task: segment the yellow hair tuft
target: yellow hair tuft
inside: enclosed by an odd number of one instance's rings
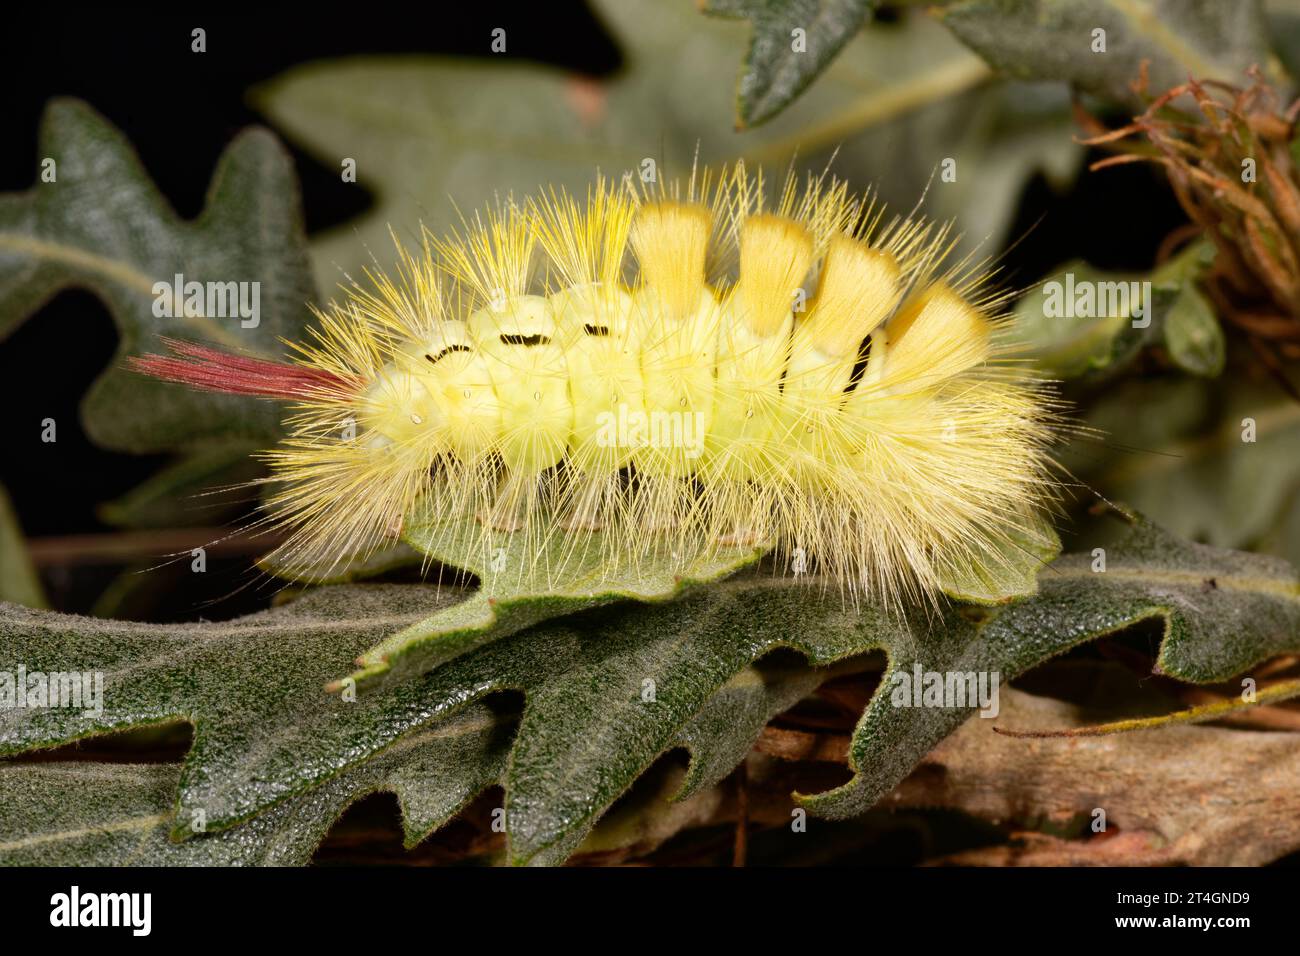
[[[740,273],[737,285],[741,318],[757,336],[769,337],[781,330],[791,314],[791,304],[811,265],[813,254],[813,240],[808,230],[795,221],[771,213],[748,216],[740,226]]]
[[[650,288],[662,303],[670,319],[680,320],[690,315],[696,308],[705,285],[705,269],[712,223],[708,209],[700,204],[663,201],[644,206],[637,212],[631,235],[631,244],[637,258],[644,284]]]
[[[814,345],[828,356],[840,357],[855,354],[863,340],[893,311],[902,294],[902,270],[891,252],[869,248],[866,244],[843,235],[836,235],[831,241],[823,265],[816,297],[810,305],[804,322],[807,334]]]

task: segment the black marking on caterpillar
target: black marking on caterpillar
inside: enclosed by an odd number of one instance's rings
[[[423,356],[432,364],[436,365],[440,360],[449,354],[456,352],[473,352],[472,348],[465,345],[456,344],[447,346],[440,350],[436,355],[427,353]]]

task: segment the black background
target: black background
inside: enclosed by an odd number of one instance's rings
[[[293,949],[381,945],[423,930],[431,947],[478,942],[513,949],[536,948],[539,942],[620,948],[625,941],[646,941],[633,952],[677,944],[686,933],[699,951],[750,949],[789,952],[859,944],[886,936],[902,947],[993,949],[1008,940],[1070,940],[1074,943],[1165,940],[1182,952],[1195,939],[1205,951],[1230,952],[1236,943],[1278,938],[1293,927],[1288,917],[1289,889],[1273,870],[1258,868],[921,868],[866,871],[825,866],[808,868],[562,868],[523,870],[436,867],[419,869],[247,868],[235,875],[219,869],[84,869],[0,870],[6,943],[121,946],[124,950],[177,948],[201,938],[210,945],[240,944]],[[82,893],[151,892],[152,933],[139,939],[123,928],[50,928],[51,896],[77,884]],[[1176,929],[1116,928],[1115,917],[1192,917],[1249,917],[1249,928]],[[1120,904],[1117,894],[1178,895],[1248,892],[1247,903]],[[712,907],[711,919],[681,919]]]

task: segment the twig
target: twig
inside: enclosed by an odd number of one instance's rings
[[[201,546],[211,556],[237,556],[269,551],[283,540],[283,535],[268,531],[242,532],[220,527],[187,528],[43,537],[28,539],[27,547],[33,563],[40,567],[122,563],[137,559],[184,555]]]

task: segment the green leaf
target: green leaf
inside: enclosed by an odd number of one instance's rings
[[[911,173],[915,195],[926,195],[925,213],[935,219],[954,222],[961,234],[957,255],[975,254],[977,260],[994,254],[1008,242],[1023,238],[1009,234],[1026,185],[1039,173],[1054,191],[1065,192],[1082,166],[1084,151],[1075,141],[1068,91],[1048,84],[991,83],[947,98],[920,112],[888,141],[862,138],[857,142],[873,148],[864,156],[849,143],[846,147],[846,163],[869,162],[875,176]],[[899,140],[917,155],[913,163],[899,164],[897,158]],[[955,161],[955,181],[948,181],[942,176],[946,159]]]
[[[1215,381],[1186,378],[1138,379],[1110,385],[1096,397],[1085,421],[1101,438],[1080,440],[1064,450],[1063,465],[1106,498],[1125,501],[1181,537],[1230,548],[1269,551],[1300,565],[1300,536],[1286,532],[1300,516],[1300,461],[1294,451],[1300,444],[1300,407],[1274,387],[1227,376]]]
[[[862,813],[892,789],[929,750],[970,716],[971,709],[894,706],[891,697],[902,685],[900,676],[924,672],[998,672],[1003,682],[1080,643],[1121,630],[1143,620],[1163,620],[1164,630],[1157,665],[1160,672],[1181,680],[1208,684],[1242,673],[1260,661],[1300,648],[1300,574],[1285,562],[1270,557],[1222,550],[1183,541],[1138,517],[1125,540],[1105,550],[1105,572],[1095,571],[1095,555],[1069,553],[1041,574],[1039,596],[963,626],[948,616],[944,627],[932,630],[924,643],[900,654],[891,649],[889,666],[852,738],[849,763],[856,776],[841,788],[800,799],[810,810],[835,819]]]
[[[349,804],[370,793],[389,790],[399,797],[406,847],[413,847],[449,820],[477,794],[504,781],[516,717],[476,702],[454,716],[408,735],[379,756],[236,827],[174,843],[166,837],[174,822],[174,797],[181,770],[171,765],[100,764],[87,761],[0,765],[0,784],[11,797],[0,809],[0,863],[7,865],[305,865],[333,822]],[[747,753],[767,721],[805,696],[828,676],[827,671],[786,663],[745,668],[714,696],[681,737],[693,753],[689,771],[670,773],[641,801],[607,817],[581,845],[582,852],[610,850],[675,832],[697,809],[690,804],[728,774]]]
[[[342,584],[363,581],[403,569],[421,565],[421,555],[404,542],[397,541],[361,557],[355,557],[345,561],[306,567],[299,563],[279,559],[274,554],[258,559],[258,567],[272,575],[299,584],[319,585],[328,584]]]
[[[307,864],[326,833],[348,805],[374,791],[394,792],[402,809],[404,844],[412,848],[460,812],[477,794],[503,781],[517,718],[483,704],[473,704],[456,715],[407,736],[377,757],[236,827],[174,843],[167,836],[174,823],[173,797],[179,782],[178,766],[80,761],[0,764],[0,785],[11,797],[0,809],[0,864],[7,866],[298,866]],[[709,811],[717,799],[711,788],[743,759],[766,722],[810,692],[827,676],[823,671],[787,665],[744,670],[706,705],[689,734],[693,753],[688,774],[674,766],[652,781],[646,794],[604,817],[579,847],[584,854],[660,842]]]
[[[1246,69],[1255,64],[1265,67],[1275,80],[1283,77],[1279,64],[1270,54],[1266,23],[1258,0],[1224,3],[1219,0],[961,0],[938,9],[937,16],[963,41],[1006,75],[1019,79],[1061,80],[1117,103],[1133,104],[1137,101],[1130,86],[1138,79],[1138,64],[1148,61],[1151,97],[1193,77],[1242,83]],[[1098,49],[1096,30],[1104,30],[1104,51]]]
[[[504,781],[512,861],[555,862],[571,852],[604,811],[663,753],[681,745],[700,752],[699,782],[711,782],[788,696],[736,697],[748,668],[775,648],[794,648],[816,665],[845,660],[878,648],[888,653],[890,672],[853,736],[854,781],[807,802],[816,811],[839,817],[864,810],[905,776],[933,745],[970,715],[969,708],[893,708],[888,690],[897,671],[997,670],[1004,680],[1081,642],[1153,617],[1167,621],[1159,666],[1179,680],[1219,681],[1273,655],[1295,650],[1300,634],[1300,586],[1294,569],[1273,559],[1185,544],[1139,520],[1127,543],[1108,549],[1106,573],[1091,572],[1092,555],[1064,556],[1042,573],[1037,597],[995,609],[957,609],[905,620],[870,607],[854,609],[813,583],[750,572],[668,603],[597,608],[503,638],[387,690],[360,693],[354,702],[322,693],[322,681],[382,630],[411,623],[450,596],[422,586],[343,586],[313,591],[286,607],[227,623],[161,626],[99,621],[5,606],[0,617],[0,646],[31,670],[101,670],[105,673],[104,712],[90,719],[66,708],[6,708],[0,715],[0,752],[14,752],[110,730],[185,719],[196,725],[195,742],[182,772],[173,837],[187,837],[185,823],[203,810],[209,834],[228,828],[350,771],[415,732],[496,691],[523,691],[526,703]],[[738,715],[731,732],[716,734],[728,713]]]
[[[1165,316],[1164,323],[1165,342],[1174,363],[1191,374],[1212,377],[1219,375],[1224,367],[1226,350],[1223,330],[1207,298],[1192,284],[1187,284],[1180,291]]]
[[[0,753],[53,745],[104,732],[185,720],[195,725],[194,743],[182,775],[182,818],[202,810],[209,830],[221,830],[323,781],[392,743],[401,732],[429,721],[423,719],[404,725],[399,713],[382,712],[393,721],[385,730],[375,720],[381,699],[363,695],[355,704],[323,691],[324,682],[344,669],[352,657],[387,633],[418,620],[452,597],[427,587],[390,585],[323,588],[277,609],[228,622],[157,625],[77,617],[4,605],[0,617],[0,669],[14,674],[20,664],[30,672],[103,672],[103,712],[88,717],[74,708],[6,708],[0,715]],[[418,708],[418,700],[409,696],[386,701],[400,711],[401,700]],[[370,744],[355,760],[348,757],[362,737]]]
[[[738,86],[736,115],[738,128],[756,125],[770,119],[786,107],[823,71],[868,18],[872,8],[872,0],[705,0],[701,10],[706,14],[752,20],[753,34]],[[796,38],[796,29],[803,32]]]
[[[1265,13],[1268,21],[1268,30],[1274,50],[1292,77],[1300,76],[1300,0],[1264,0]]]
[[[35,608],[48,607],[40,579],[28,553],[24,536],[5,488],[0,487],[0,601],[9,601]]]
[[[112,364],[92,386],[82,407],[86,430],[97,443],[117,450],[151,452],[187,448],[207,440],[265,442],[280,435],[279,407],[250,397],[206,394],[152,380],[125,370],[123,357],[161,349],[160,335],[179,336],[261,355],[281,355],[280,337],[300,339],[313,297],[292,160],[271,134],[258,128],[239,133],[218,162],[203,213],[193,222],[181,221],[156,189],[123,136],[90,108],[77,100],[56,99],[48,107],[41,126],[38,155],[53,162],[53,181],[40,180],[28,193],[0,195],[0,336],[6,334],[60,290],[76,285],[92,290],[110,310],[121,336]],[[239,315],[224,318],[209,314],[169,318],[155,316],[155,283],[172,284],[177,273],[188,281],[257,283],[259,312],[257,326],[245,328]]]
[[[434,522],[418,513],[407,519],[403,540],[424,557],[475,575],[481,584],[469,597],[389,637],[357,658],[360,668],[348,678],[360,684],[399,681],[428,671],[468,651],[551,618],[628,599],[651,603],[676,598],[693,586],[714,582],[760,560],[767,548],[717,547],[683,561],[668,542],[650,546],[635,562],[623,557],[621,566],[613,566],[603,532],[551,537],[540,544],[526,533],[493,531],[471,518]],[[1041,515],[1026,515],[1021,522],[1025,528],[990,549],[978,566],[950,570],[942,585],[946,594],[961,600],[994,605],[1035,593],[1037,572],[1060,552],[1060,543],[1049,521]]]
[[[1223,331],[1207,300],[1195,284],[1213,262],[1214,250],[1209,242],[1196,242],[1148,274],[1100,271],[1079,260],[1067,264],[1019,300],[1014,310],[1013,340],[1050,376],[1064,379],[1079,378],[1101,381],[1125,370],[1145,346],[1162,343],[1175,365],[1192,374],[1213,377],[1222,371],[1225,351]]]
[[[376,206],[364,216],[314,239],[313,254],[322,289],[371,262],[392,263],[391,225],[399,237],[418,237],[421,220],[439,233],[459,221],[457,209],[474,208],[498,194],[530,194],[551,185],[585,193],[598,169],[608,176],[647,175],[652,161],[657,178],[687,174],[694,160],[714,164],[742,156],[778,172],[790,165],[820,173],[838,150],[832,169],[860,191],[872,186],[898,211],[913,209],[945,158],[957,160],[957,180],[934,183],[925,212],[939,219],[958,217],[963,253],[1000,243],[1013,220],[1015,201],[1029,176],[1044,169],[1055,184],[1072,177],[1083,151],[1072,141],[1068,95],[1060,88],[983,86],[992,75],[983,61],[920,11],[907,11],[897,23],[867,25],[795,104],[759,128],[733,133],[735,56],[747,26],[697,15],[688,3],[598,0],[596,10],[624,52],[625,69],[607,81],[582,80],[539,65],[431,57],[351,58],[297,67],[253,90],[252,100],[276,126],[331,168],[345,157],[356,158],[359,182],[376,196]]]
[[[1156,664],[1159,672],[1190,683],[1211,683],[1228,679],[1275,655],[1292,652],[1300,643],[1300,575],[1290,563],[1271,556],[1221,549],[1184,540],[1138,516],[1130,532],[1118,545],[1106,549],[1105,571],[1094,571],[1095,556],[1078,554],[1066,556],[1044,577],[1043,587],[1063,599],[1085,613],[1094,608],[1127,604],[1147,618],[1163,618],[1165,629]]]
[[[716,787],[682,799],[673,799],[686,773],[679,765],[669,764],[653,769],[640,779],[630,793],[606,814],[580,845],[576,852],[583,855],[616,853],[631,848],[642,853],[655,849],[668,839],[690,828],[715,822],[713,816],[725,797],[723,788]]]
[[[1035,511],[1024,511],[1017,519],[1011,532],[983,549],[981,559],[967,567],[947,569],[941,580],[942,591],[955,600],[982,605],[996,605],[1037,593],[1039,571],[1061,553],[1061,543],[1052,523],[1046,515]]]
[[[1086,284],[1095,289],[1103,283],[1116,284],[1138,280],[1135,276],[1106,273],[1077,260],[1063,266],[1036,289],[1029,291],[1017,302],[1014,312],[1013,336],[1044,373],[1054,378],[1074,378],[1111,372],[1126,365],[1136,356],[1146,336],[1134,326],[1133,313],[1138,303],[1127,300],[1113,308],[1079,309],[1070,307],[1066,312],[1057,306],[1056,289],[1060,288],[1061,301],[1070,304],[1069,290]]]
[[[524,532],[496,532],[471,518],[436,522],[417,514],[408,519],[403,540],[426,557],[476,575],[481,585],[468,598],[390,636],[358,658],[359,669],[350,676],[359,683],[402,680],[427,671],[465,652],[548,619],[630,598],[645,602],[670,600],[695,585],[713,582],[761,559],[764,548],[720,548],[683,564],[656,549],[612,572],[603,532],[551,537],[540,544]]]
[[[727,776],[746,756],[766,725],[775,717],[792,707],[832,677],[858,670],[854,658],[837,665],[815,667],[796,663],[773,655],[739,671],[709,697],[705,704],[679,732],[676,745],[690,752],[689,768],[671,799],[683,800],[702,792]]]
[[[0,862],[7,866],[154,866],[305,865],[337,817],[354,801],[376,791],[391,791],[399,798],[406,847],[412,847],[452,817],[477,794],[498,782],[504,770],[515,720],[478,703],[454,717],[411,734],[381,756],[237,827],[175,843],[167,837],[174,824],[174,796],[182,771],[172,764],[138,765],[72,761],[60,763],[0,763],[0,786],[7,796],[0,808]]]
[[[702,729],[716,724],[718,716],[699,716],[715,693],[756,660],[779,646],[796,649],[814,664],[829,664],[886,644],[906,644],[914,638],[907,623],[866,607],[855,613],[836,597],[811,593],[808,584],[768,577],[728,581],[680,602],[640,610],[634,622],[613,617],[575,630],[576,646],[569,665],[530,687],[506,782],[510,856],[513,863],[558,863],[574,851],[588,828],[665,751],[702,738]],[[706,752],[697,776],[708,779],[719,759]]]

